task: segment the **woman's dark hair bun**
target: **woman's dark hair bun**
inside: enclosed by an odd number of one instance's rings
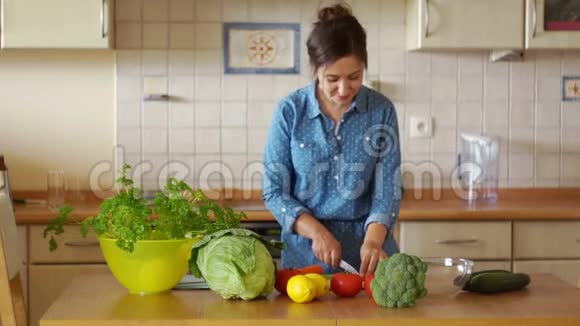
[[[352,16],[352,12],[348,4],[344,3],[340,3],[330,6],[321,8],[318,13],[318,18],[319,22],[327,22],[344,17],[348,17]]]
[[[335,62],[341,58],[351,55],[356,56],[367,68],[368,58],[368,54],[366,48],[366,33],[363,27],[352,13],[351,8],[346,2],[342,1],[318,10],[318,21],[313,24],[313,28],[306,42],[310,64],[315,73],[322,66]]]

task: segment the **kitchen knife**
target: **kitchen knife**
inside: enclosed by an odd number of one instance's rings
[[[339,264],[339,267],[345,271],[351,273],[358,274],[358,271],[352,266],[345,261],[343,260],[341,260]]]

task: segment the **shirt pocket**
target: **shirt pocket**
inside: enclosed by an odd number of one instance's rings
[[[381,147],[380,140],[374,139],[365,135],[360,135],[355,138],[355,143],[350,148],[354,150],[344,152],[345,158],[344,156],[345,162],[349,162],[353,163],[362,164],[364,167],[363,171],[360,170],[361,166],[357,167],[355,170],[362,172],[364,171],[364,175],[366,176],[370,170],[374,169],[378,159],[381,154],[376,150]]]
[[[293,165],[296,172],[301,175],[308,175],[315,166],[320,163],[324,163],[328,164],[328,149],[321,145],[311,140],[302,140],[296,139],[291,141],[291,152]]]

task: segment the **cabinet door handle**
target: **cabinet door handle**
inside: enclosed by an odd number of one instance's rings
[[[477,239],[455,239],[453,240],[449,239],[447,240],[443,239],[434,240],[436,244],[462,244],[477,243],[480,241]]]
[[[110,24],[109,23],[108,18],[109,18],[107,13],[105,12],[108,12],[108,5],[107,0],[102,0],[101,3],[101,12],[100,16],[101,24],[101,36],[102,38],[106,38],[108,34],[108,29],[106,25]],[[108,24],[105,24],[105,20],[106,22]]]
[[[528,0],[531,1],[532,7],[532,34],[531,38],[535,38],[536,33],[537,21],[537,13],[536,0]]]
[[[580,243],[580,238],[577,238],[576,241],[576,243]]]
[[[64,242],[64,245],[70,247],[88,247],[99,246],[99,242],[94,240],[77,240],[75,241],[68,241]]]
[[[423,0],[424,5],[425,9],[425,16],[424,14],[425,20],[425,24],[424,28],[425,28],[424,34],[424,38],[427,38],[429,35],[430,16],[430,15],[428,3],[428,0]]]

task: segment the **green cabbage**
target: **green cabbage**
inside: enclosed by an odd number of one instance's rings
[[[193,246],[191,258],[189,264],[192,274],[197,277],[203,277],[207,283],[210,289],[218,293],[225,299],[237,299],[250,300],[257,297],[266,296],[272,291],[275,280],[275,267],[271,255],[266,246],[276,246],[250,230],[242,229],[226,229],[207,236]]]

